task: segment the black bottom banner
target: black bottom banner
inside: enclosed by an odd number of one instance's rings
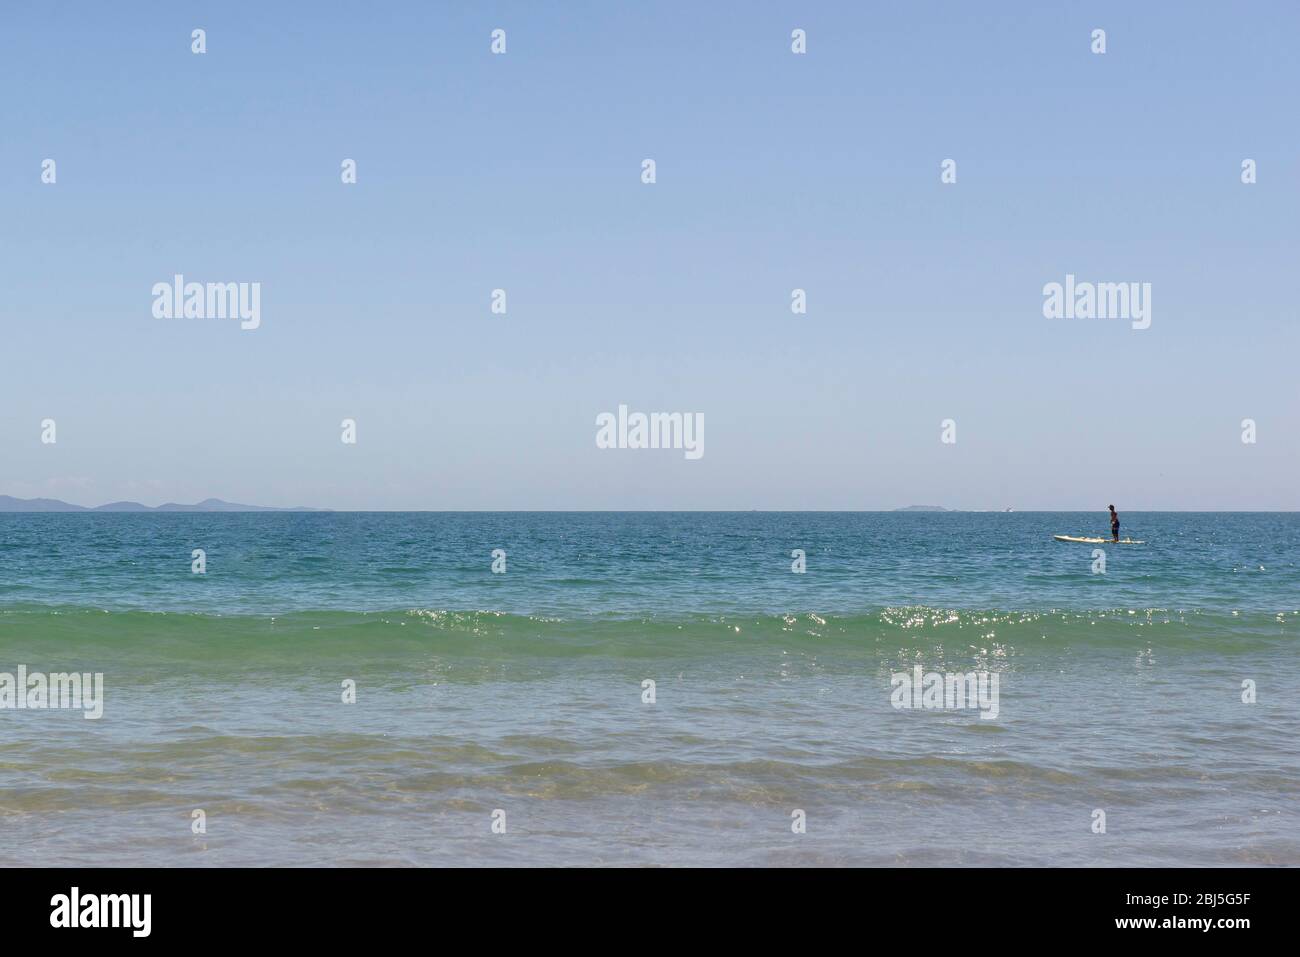
[[[1218,945],[1277,939],[1295,926],[1293,870],[926,870],[495,870],[9,869],[1,875],[6,940],[78,934],[78,943],[106,940],[226,943],[333,943],[355,936],[403,939],[437,925],[441,934],[488,930],[493,943],[518,937],[521,943],[552,943],[562,928],[565,941],[610,942],[612,933],[629,942],[689,927],[733,944],[750,939],[764,943],[808,929],[912,946],[932,934],[939,946],[990,940],[1047,940],[1137,939]]]

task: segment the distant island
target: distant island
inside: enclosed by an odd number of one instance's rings
[[[282,508],[239,504],[211,498],[192,505],[173,503],[167,503],[153,507],[130,501],[120,501],[94,507],[86,507],[48,498],[22,499],[0,494],[0,512],[271,512],[305,512],[318,510],[304,507]]]
[[[895,511],[906,512],[946,512],[954,510],[940,506],[929,505],[911,505],[906,507],[894,509]]]

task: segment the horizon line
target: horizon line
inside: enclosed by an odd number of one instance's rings
[[[413,513],[448,514],[652,514],[707,513],[738,514],[760,513],[777,514],[886,514],[901,513],[917,515],[962,514],[996,514],[1105,513],[1105,507],[1039,507],[1009,510],[1004,508],[918,508],[914,507],[824,508],[737,507],[731,508],[699,507],[627,508],[516,507],[496,508],[466,507],[373,507],[265,506],[223,502],[224,507],[200,508],[202,503],[186,504],[169,501],[153,507],[137,502],[114,501],[100,506],[87,506],[56,499],[14,499],[20,502],[44,501],[69,508],[0,509],[0,514],[98,514],[102,515],[264,513],[406,514]],[[1121,513],[1233,513],[1291,514],[1300,512],[1300,507],[1128,506]],[[138,509],[107,509],[106,505],[137,505]]]

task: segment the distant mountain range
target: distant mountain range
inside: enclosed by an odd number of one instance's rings
[[[280,511],[301,512],[318,510],[304,507],[281,508],[239,504],[211,498],[192,505],[169,503],[153,507],[130,501],[121,501],[90,508],[54,499],[39,498],[33,499],[20,499],[0,494],[0,512],[255,512]]]

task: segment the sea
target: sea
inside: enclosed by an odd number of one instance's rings
[[[97,513],[0,515],[0,864],[7,866],[1259,866],[1300,864],[1300,513],[1122,512],[1123,534],[1145,545],[1057,543],[1053,534],[1109,536],[1106,512],[1098,512]],[[63,674],[86,676],[79,707]]]

